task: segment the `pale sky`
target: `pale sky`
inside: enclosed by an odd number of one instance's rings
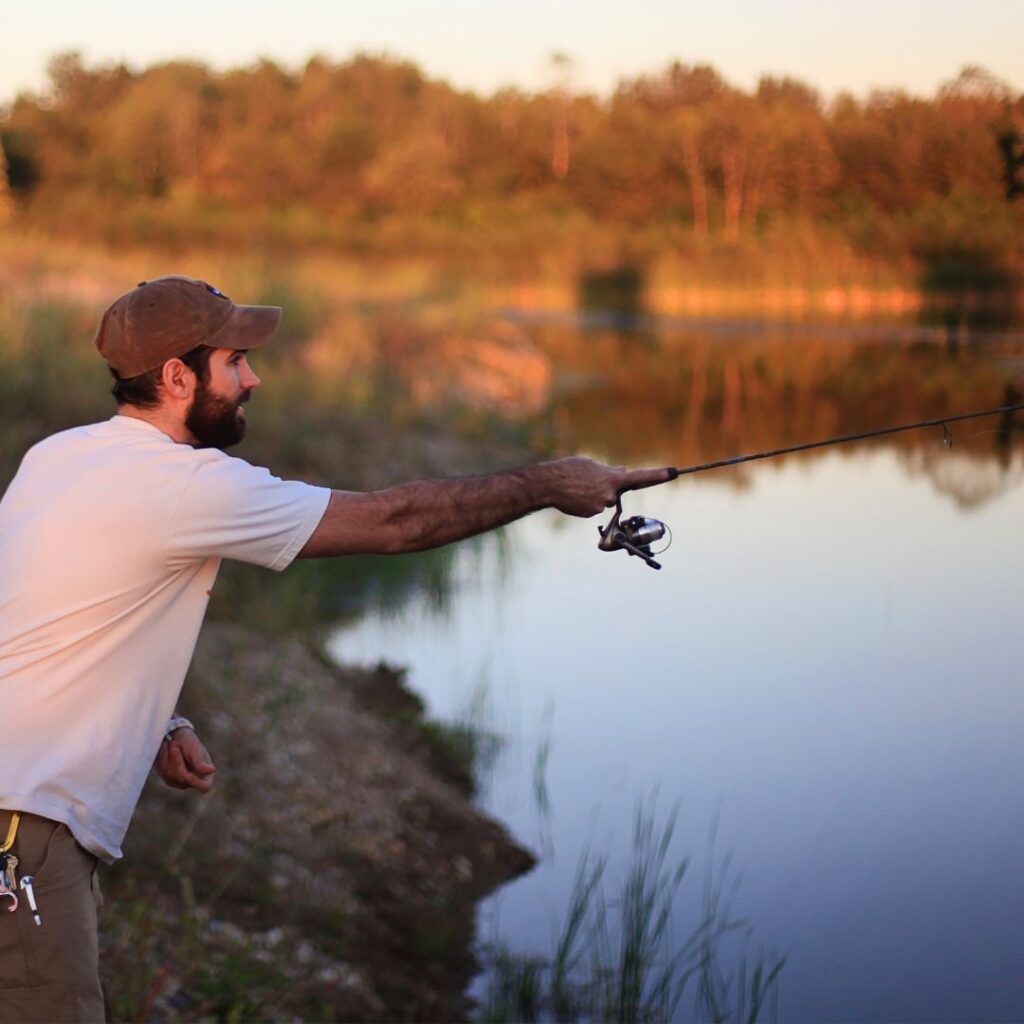
[[[486,94],[511,83],[530,90],[551,85],[550,54],[560,50],[576,60],[576,84],[580,89],[607,93],[619,78],[661,70],[673,60],[710,63],[731,82],[749,89],[762,73],[789,74],[819,88],[827,97],[845,88],[861,96],[873,87],[896,87],[927,96],[966,64],[980,64],[1024,93],[1024,0],[719,0],[343,0],[178,0],[156,4],[143,0],[0,0],[0,106],[22,90],[43,88],[48,57],[71,48],[81,51],[87,63],[123,61],[136,68],[171,58],[197,58],[218,69],[245,64],[265,55],[296,69],[315,51],[340,61],[360,50],[414,59],[428,74]]]

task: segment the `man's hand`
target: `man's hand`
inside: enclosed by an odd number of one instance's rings
[[[618,495],[623,491],[643,488],[667,482],[672,477],[668,469],[627,470],[622,467],[609,467],[588,458],[569,457],[542,464],[538,469],[545,470],[550,474],[551,505],[563,513],[579,517],[590,517],[615,504]]]
[[[170,737],[162,742],[154,765],[164,782],[171,787],[181,789],[193,788],[205,794],[212,788],[216,769],[207,750],[191,728],[184,727],[175,730]]]

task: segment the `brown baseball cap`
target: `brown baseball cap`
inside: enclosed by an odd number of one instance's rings
[[[262,346],[270,341],[280,322],[283,309],[275,306],[238,305],[216,288],[203,281],[180,276],[168,276],[140,283],[136,288],[117,299],[103,314],[95,338],[96,347],[106,362],[124,380],[162,366],[167,360],[183,355],[200,344],[216,348],[249,349]]]

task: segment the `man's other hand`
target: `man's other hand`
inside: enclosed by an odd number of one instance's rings
[[[205,794],[212,788],[216,769],[207,750],[191,728],[184,727],[175,730],[170,737],[162,742],[156,759],[155,766],[162,780],[171,787],[181,789],[193,788]]]

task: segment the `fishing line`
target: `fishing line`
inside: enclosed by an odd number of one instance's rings
[[[865,440],[901,432],[929,428],[942,428],[944,446],[948,449],[952,447],[953,439],[948,424],[995,415],[1005,415],[1009,420],[1002,429],[1007,430],[1016,427],[1009,419],[1011,414],[1024,409],[1024,402],[977,411],[934,418],[925,420],[772,449],[684,467],[666,467],[669,474],[665,482],[669,482],[683,476],[819,448]],[[638,557],[654,569],[660,569],[661,565],[653,557],[654,553],[653,544],[671,534],[666,524],[659,520],[638,515],[622,520],[621,494],[636,487],[626,485],[617,496],[615,510],[609,523],[604,527],[597,527],[600,535],[599,549],[606,551],[624,550],[631,556]]]

